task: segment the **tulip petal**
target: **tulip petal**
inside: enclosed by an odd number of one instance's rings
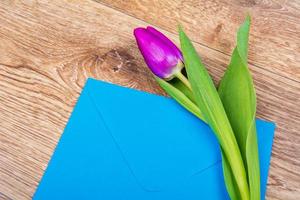
[[[137,28],[133,31],[139,48],[144,58],[144,59],[148,66],[155,75],[161,78],[167,79],[173,76],[174,72],[179,68],[178,63],[182,61],[179,59],[178,54],[170,45],[171,41],[169,39],[167,43],[155,34],[148,30],[144,28]]]
[[[163,34],[154,28],[150,26],[146,26],[148,27],[146,29],[151,33],[162,40],[167,45],[171,48],[172,48],[174,52],[177,56],[179,59],[183,61],[183,57],[181,52],[179,48],[168,38]]]

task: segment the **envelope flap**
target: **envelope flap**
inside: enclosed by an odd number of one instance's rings
[[[144,189],[151,191],[157,191],[166,189],[175,183],[182,183],[195,174],[199,173],[220,161],[220,155],[218,145],[213,133],[208,126],[182,108],[172,99],[154,95],[90,79],[86,85],[90,95],[98,111],[124,159],[133,174]]]

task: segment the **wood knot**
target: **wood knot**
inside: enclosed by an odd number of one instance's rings
[[[210,42],[214,43],[212,42],[218,41],[218,38],[221,31],[222,31],[223,25],[221,22],[220,25],[219,23],[213,31],[211,35],[210,34],[208,39],[210,40]]]
[[[127,49],[120,47],[116,48],[114,48],[107,51],[104,54],[100,55],[96,54],[93,59],[96,60],[96,63],[100,63],[101,67],[106,67],[112,70],[114,73],[122,71],[129,71],[136,72],[138,65],[136,64],[135,57],[134,57],[129,53]]]
[[[215,29],[215,34],[218,35],[221,31],[223,27],[223,26],[222,22],[220,25],[219,23]]]

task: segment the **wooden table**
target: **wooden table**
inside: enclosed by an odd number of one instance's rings
[[[229,61],[230,55],[235,45],[236,30],[248,11],[252,14],[252,27],[250,37],[249,63],[255,81],[258,98],[258,117],[276,122],[277,126],[268,181],[267,199],[300,199],[300,2],[296,0],[218,0],[181,1],[177,0],[147,1],[132,0],[66,1],[13,1],[1,0],[0,5],[0,199],[30,199],[34,192],[65,126],[86,79],[91,77],[154,93],[164,94],[155,82],[151,74],[145,65],[137,49],[132,33],[134,27],[150,25],[157,27],[178,43],[177,22],[181,23],[192,40],[217,84]]]

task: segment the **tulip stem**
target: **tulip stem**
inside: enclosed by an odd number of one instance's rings
[[[181,72],[181,71],[178,72],[174,75],[181,81],[182,81],[183,84],[191,90],[192,90],[191,85],[189,81]]]

